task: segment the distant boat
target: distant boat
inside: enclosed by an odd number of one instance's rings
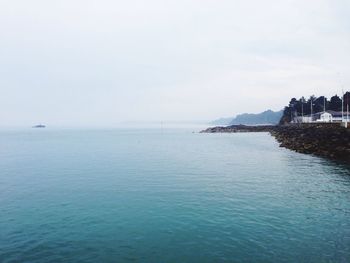
[[[31,128],[44,128],[47,126],[40,124],[38,125],[36,125]]]

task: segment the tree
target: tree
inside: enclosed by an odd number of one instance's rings
[[[304,97],[301,97],[299,100],[298,104],[299,106],[298,110],[301,114],[303,117],[305,114],[305,105],[306,101]]]
[[[329,110],[336,111],[341,111],[342,109],[342,101],[340,97],[336,95],[332,97],[331,97],[329,105]]]
[[[298,101],[296,98],[292,98],[289,103],[285,108],[281,119],[279,124],[283,124],[291,122],[293,117],[302,115],[306,116],[311,114],[311,108],[313,114],[326,110],[341,111],[342,105],[341,99],[336,95],[332,97],[329,102],[325,96],[316,97],[312,94],[307,101],[302,96]],[[350,92],[346,92],[344,95],[344,112],[346,111],[347,103],[349,106],[349,112],[350,110]]]
[[[344,103],[347,104],[347,102],[350,106],[350,92],[346,92],[344,95]]]
[[[314,108],[316,97],[313,95],[307,100],[306,105],[306,115],[310,115],[311,113],[311,108],[313,108],[312,112],[314,113],[315,112]],[[312,107],[311,105],[312,103]]]
[[[313,112],[315,113],[322,112],[326,110],[327,110],[327,98],[323,97],[325,96],[321,96],[317,98],[316,98]],[[324,105],[325,103],[325,107]]]
[[[283,113],[283,114],[279,123],[281,125],[288,123],[292,122],[291,121],[290,107],[289,109],[289,107],[285,107]]]
[[[350,109],[350,92],[346,92],[344,95],[343,99],[344,103],[344,112],[348,111],[347,110],[347,106],[349,105],[349,111]]]

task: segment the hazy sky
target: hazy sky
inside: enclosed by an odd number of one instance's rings
[[[210,0],[130,0],[126,1],[110,0],[0,0],[0,125],[29,125],[41,122],[56,125],[112,125],[125,121],[156,121],[209,120],[245,112],[258,112],[269,108],[279,111],[293,96],[330,94],[341,93],[341,85],[350,90],[350,0]]]

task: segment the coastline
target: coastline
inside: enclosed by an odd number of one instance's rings
[[[231,125],[229,126],[222,126],[210,127],[204,130],[200,131],[200,133],[234,133],[239,132],[237,133],[248,132],[270,132],[274,130],[277,126],[271,125],[260,125],[256,126],[240,125]]]
[[[301,153],[310,154],[334,160],[338,160],[350,164],[350,130],[340,126],[340,124],[330,123],[316,123],[314,124],[293,124],[273,126],[254,126],[236,125],[224,127],[212,127],[200,132],[203,133],[225,133],[248,132],[268,132],[279,142],[280,146]]]

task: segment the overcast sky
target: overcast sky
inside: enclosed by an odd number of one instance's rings
[[[258,112],[268,109],[279,110],[293,97],[340,93],[343,85],[345,89],[350,89],[350,0],[210,0],[130,0],[126,1],[112,0],[0,0],[0,125],[29,125],[40,123],[59,125],[112,125],[126,121],[177,121],[208,120],[235,115],[244,112]]]

